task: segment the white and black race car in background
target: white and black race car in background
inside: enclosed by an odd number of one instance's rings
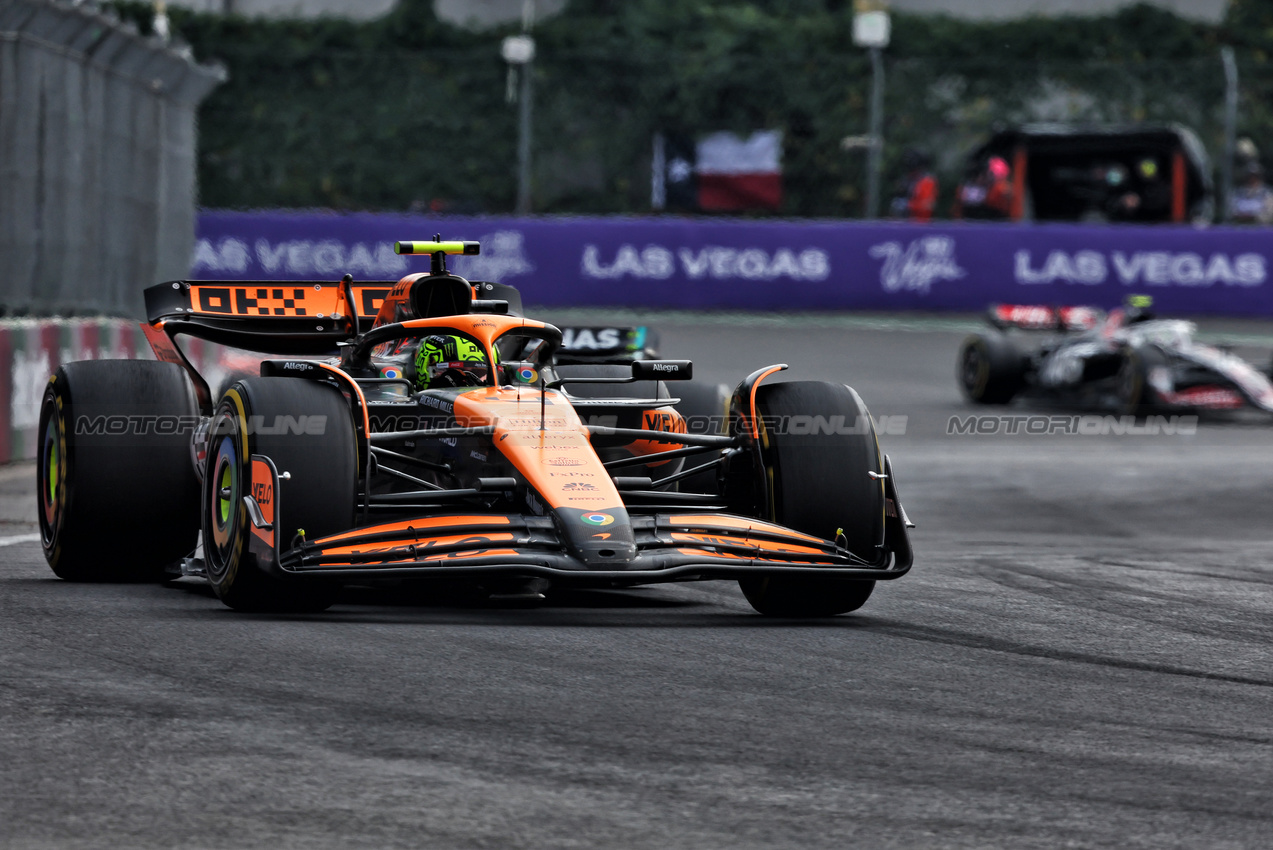
[[[957,361],[957,380],[966,399],[978,404],[1006,404],[1020,394],[1070,405],[1139,415],[1173,412],[1228,411],[1246,408],[1273,413],[1273,387],[1269,377],[1230,351],[1195,341],[1196,326],[1190,321],[1159,319],[1151,312],[1152,300],[1147,296],[1131,296],[1124,307],[1105,312],[1097,308],[1008,305],[993,305],[988,312],[989,330],[968,336],[960,348]]]

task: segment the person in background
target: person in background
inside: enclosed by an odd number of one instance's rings
[[[890,206],[890,217],[920,222],[928,222],[932,219],[938,195],[938,184],[936,178],[929,169],[929,156],[915,149],[910,149],[904,154],[903,161],[907,174]]]
[[[1146,221],[1161,222],[1171,220],[1171,188],[1162,177],[1157,161],[1152,157],[1143,157],[1136,163],[1135,170],[1136,182],[1125,189],[1121,189],[1122,180],[1110,184],[1111,193],[1107,206],[1109,218],[1115,221]],[[1115,172],[1111,168],[1110,176]]]
[[[1262,165],[1257,161],[1250,161],[1244,165],[1241,178],[1242,182],[1233,190],[1230,200],[1229,218],[1231,222],[1238,224],[1273,224],[1273,191],[1264,181]]]
[[[1008,219],[1011,212],[1012,190],[1009,165],[1002,157],[991,156],[984,166],[972,171],[958,189],[952,211],[952,218],[999,220]]]

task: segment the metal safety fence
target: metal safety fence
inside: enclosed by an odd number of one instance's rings
[[[0,267],[0,315],[140,315],[143,288],[159,280],[182,277],[187,272],[193,239],[196,196],[196,111],[201,100],[226,77],[222,66],[197,64],[186,51],[170,49],[160,38],[140,36],[135,27],[85,4],[39,0],[0,0]]]

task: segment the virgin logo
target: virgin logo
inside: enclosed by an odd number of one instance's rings
[[[912,290],[927,294],[934,282],[941,280],[956,280],[964,277],[967,273],[957,263],[955,257],[955,239],[945,236],[927,236],[911,241],[905,249],[900,242],[891,241],[872,246],[869,250],[870,257],[884,260],[880,275],[882,287],[889,292]]]

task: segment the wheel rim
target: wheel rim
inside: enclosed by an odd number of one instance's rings
[[[208,504],[212,516],[211,529],[211,560],[220,565],[228,563],[235,539],[238,522],[241,482],[241,473],[235,433],[224,433],[217,445],[209,479],[212,488]]]
[[[45,496],[46,514],[51,507],[56,505],[59,494],[58,480],[60,464],[60,453],[57,438],[57,429],[55,420],[51,420],[46,428],[44,443],[45,475],[47,482],[45,489]]]
[[[230,514],[230,508],[233,502],[231,496],[236,483],[230,464],[223,464],[218,498],[220,521],[220,526],[224,527],[228,522]]]
[[[42,533],[45,544],[50,544],[55,538],[65,490],[65,443],[59,405],[50,399],[47,403],[53,408],[49,413],[43,435],[40,456],[40,487],[42,511]]]
[[[988,375],[988,360],[982,356],[979,344],[974,343],[966,348],[963,363],[962,378],[964,386],[970,394],[976,397],[984,390],[985,382]]]

